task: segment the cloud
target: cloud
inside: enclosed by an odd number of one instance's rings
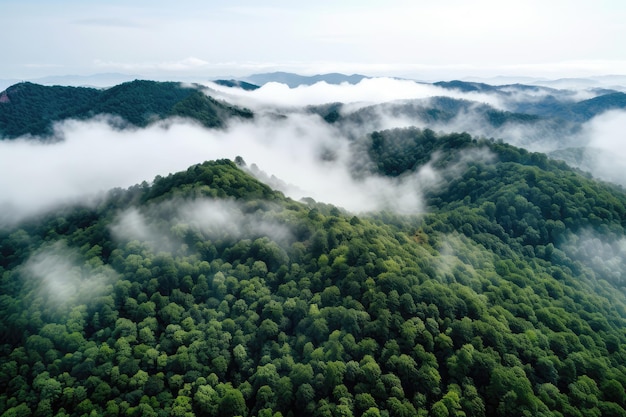
[[[493,110],[515,112],[517,103],[539,101],[549,95],[557,95],[559,100],[571,102],[592,97],[598,94],[588,90],[558,91],[540,87],[524,90],[512,87],[501,92],[464,92],[454,89],[446,89],[430,84],[385,77],[364,79],[360,83],[338,85],[321,82],[311,85],[292,88],[280,83],[269,83],[254,91],[235,89],[209,83],[207,93],[223,99],[252,109],[257,112],[293,112],[305,106],[342,102],[340,113],[347,117],[361,110],[367,111],[366,115],[357,116],[354,120],[344,120],[343,134],[352,138],[356,138],[372,131],[413,126],[444,132],[468,132],[475,136],[493,137],[533,151],[548,152],[579,143],[575,125],[546,119],[529,122],[510,120],[496,127],[486,119],[485,104],[491,106]],[[447,97],[474,103],[450,120],[425,122],[419,115],[423,110],[433,106],[429,100],[440,97]]]
[[[626,111],[620,110],[616,110],[603,113],[595,117],[584,125],[580,136],[584,141],[579,146],[586,146],[582,153],[579,163],[580,168],[589,171],[598,178],[626,186],[626,143],[625,139],[626,125]]]
[[[107,266],[94,266],[85,260],[76,249],[70,247],[63,241],[58,241],[51,245],[44,246],[30,256],[20,269],[22,278],[35,288],[37,294],[47,303],[54,307],[66,307],[85,302],[104,292],[107,286],[113,282],[116,277],[115,272]]]
[[[224,240],[251,238],[266,236],[279,243],[288,244],[293,240],[292,233],[288,226],[274,219],[264,218],[262,210],[252,213],[246,213],[244,208],[237,202],[230,200],[199,199],[182,204],[178,211],[179,221],[187,223],[194,229],[201,232],[210,239],[226,239]]]
[[[273,185],[295,200],[306,197],[339,206],[356,213],[386,209],[406,213],[424,212],[423,193],[430,187],[445,186],[448,177],[427,164],[418,171],[394,178],[372,174],[362,177],[354,177],[354,165],[368,165],[368,160],[355,160],[354,144],[364,140],[371,130],[416,125],[411,117],[395,117],[382,111],[380,120],[364,128],[358,124],[343,130],[325,122],[317,115],[308,113],[297,106],[338,101],[354,102],[353,108],[358,108],[362,102],[376,102],[405,97],[426,97],[450,92],[436,87],[404,80],[384,79],[369,79],[355,85],[329,85],[325,83],[291,89],[279,84],[270,84],[253,92],[218,87],[221,97],[234,98],[247,107],[256,107],[256,117],[251,121],[234,121],[223,130],[210,130],[188,121],[177,119],[155,124],[143,129],[120,130],[111,127],[111,118],[101,117],[88,121],[66,121],[56,125],[58,142],[44,142],[30,137],[0,142],[0,227],[67,203],[95,204],[106,190],[116,187],[126,187],[183,170],[194,164],[209,160],[241,156],[262,180],[274,177]],[[527,138],[528,132],[516,133],[507,126],[501,131],[489,132],[470,113],[460,116],[450,124],[437,126],[448,131],[469,131],[474,134],[494,133],[512,141]],[[150,240],[137,212],[130,212],[120,219],[120,230],[132,231],[137,237]],[[495,102],[490,96],[458,93],[459,97],[484,99]],[[449,169],[448,174],[461,172]]]
[[[603,279],[623,287],[626,283],[626,276],[623,271],[626,271],[626,238],[617,238],[613,237],[609,234],[600,234],[590,229],[584,229],[576,234],[572,234],[560,247],[567,255],[581,263],[593,271],[597,279]]]
[[[310,86],[300,86],[296,88],[290,88],[284,84],[274,82],[265,84],[257,90],[249,91],[238,89],[231,89],[212,83],[207,84],[211,89],[220,93],[229,101],[236,100],[241,103],[247,103],[257,107],[264,106],[273,106],[285,108],[310,105],[317,105],[335,102],[350,103],[361,103],[367,105],[405,99],[418,99],[439,96],[447,96],[455,98],[471,100],[489,104],[495,107],[502,107],[500,98],[488,94],[473,92],[466,93],[458,91],[445,89],[429,84],[421,83],[410,80],[405,80],[382,77],[376,78],[366,78],[356,84],[343,84],[339,85],[320,82]]]
[[[15,140],[0,140],[0,188],[4,191],[0,197],[0,224],[44,211],[60,204],[71,202],[92,203],[99,194],[113,187],[127,187],[145,180],[149,181],[158,175],[182,170],[195,163],[215,157],[203,145],[204,132],[194,125],[182,123],[169,126],[156,126],[143,130],[114,130],[104,117],[87,122],[67,121],[56,126],[57,133],[63,140],[51,143],[28,137]]]
[[[152,179],[157,175],[164,175],[182,170],[201,161],[240,156],[269,175],[273,175],[289,185],[284,191],[294,198],[309,197],[340,206],[356,213],[396,207],[406,211],[421,211],[421,186],[437,175],[425,168],[420,172],[397,179],[374,176],[356,180],[351,173],[350,139],[315,115],[291,114],[284,118],[258,116],[254,122],[238,122],[224,130],[208,130],[194,124],[179,120],[154,125],[145,129],[119,130],[112,128],[105,118],[88,121],[68,121],[55,127],[62,141],[47,143],[28,138],[0,142],[0,205],[3,209],[0,224],[10,223],[66,203],[93,204],[104,191],[116,187],[126,187]],[[134,227],[141,233],[141,223],[136,223]]]
[[[188,250],[185,244],[185,234],[190,231],[202,235],[205,240],[220,241],[234,241],[242,239],[255,239],[261,237],[266,237],[287,248],[293,241],[293,234],[290,228],[280,220],[269,217],[268,210],[260,209],[252,212],[240,203],[233,200],[223,200],[204,198],[188,200],[175,198],[140,208],[132,207],[117,214],[109,228],[114,239],[121,243],[137,241],[145,244],[155,252],[175,252]]]
[[[148,218],[141,213],[137,207],[132,207],[120,213],[119,213],[109,227],[112,237],[119,242],[124,242],[137,241],[146,243],[156,252],[164,251],[169,252],[173,251],[175,247],[181,244],[176,245],[168,235],[167,230],[163,230],[154,224],[151,224]]]

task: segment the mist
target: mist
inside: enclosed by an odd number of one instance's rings
[[[626,187],[626,111],[608,111],[590,120],[583,128],[583,135],[587,142],[579,165],[581,169],[590,171],[595,177],[621,185]]]
[[[66,120],[54,126],[59,141],[49,142],[30,137],[0,141],[0,226],[6,226],[65,204],[95,205],[110,188],[125,188],[144,181],[151,182],[156,175],[165,176],[206,160],[243,158],[254,175],[296,200],[306,197],[336,205],[354,213],[390,210],[401,213],[424,213],[423,193],[431,187],[443,187],[449,178],[427,164],[417,171],[395,178],[371,174],[355,178],[353,166],[366,166],[370,161],[356,159],[352,146],[373,130],[410,126],[429,127],[442,132],[466,131],[475,136],[493,137],[535,151],[547,151],[582,143],[612,152],[616,159],[608,164],[604,159],[596,164],[593,172],[605,170],[604,177],[619,182],[624,169],[626,148],[619,141],[626,125],[626,112],[612,112],[596,117],[584,127],[584,138],[574,135],[567,136],[550,124],[524,125],[510,122],[498,127],[489,127],[471,111],[461,113],[449,122],[426,126],[410,116],[395,116],[381,107],[366,121],[346,126],[335,126],[298,106],[344,101],[343,111],[350,112],[367,105],[395,100],[409,100],[444,95],[490,104],[497,108],[505,105],[497,94],[463,93],[406,80],[378,78],[362,80],[359,84],[331,85],[324,83],[290,89],[284,85],[271,83],[251,92],[212,84],[209,93],[255,110],[255,119],[248,121],[233,120],[222,130],[210,130],[188,120],[173,119],[153,124],[143,129],[118,129],[113,119],[103,116],[87,121]],[[131,212],[128,219],[137,234],[141,237],[141,223],[133,223]]]
[[[583,229],[576,234],[571,235],[560,247],[568,256],[577,261],[580,262],[594,273],[596,279],[603,279],[615,285],[622,286],[626,283],[626,275],[622,272],[626,270],[626,238],[616,238],[606,234],[601,234],[590,229]]]
[[[94,204],[111,188],[126,187],[186,169],[191,165],[205,161],[240,156],[250,165],[254,164],[269,177],[275,176],[283,186],[280,191],[297,200],[306,197],[336,205],[356,213],[385,209],[414,213],[423,211],[422,194],[425,187],[437,183],[439,174],[427,165],[418,172],[396,179],[373,175],[366,178],[354,179],[350,167],[354,162],[350,151],[350,140],[340,131],[324,122],[319,116],[308,114],[291,114],[283,118],[260,116],[251,122],[236,122],[224,130],[209,130],[187,121],[177,120],[153,125],[145,129],[121,130],[113,128],[104,117],[89,121],[67,121],[56,126],[57,133],[63,140],[51,143],[26,138],[0,142],[0,206],[2,210],[0,224],[7,225],[64,204]]]
[[[98,266],[87,262],[76,249],[70,247],[63,241],[58,241],[53,244],[44,246],[31,255],[22,266],[20,275],[43,301],[53,308],[68,308],[83,303],[103,293],[116,278],[116,273],[109,267],[104,265]]]
[[[256,109],[271,107],[286,108],[301,107],[309,105],[318,105],[336,102],[347,103],[352,103],[352,110],[362,106],[399,100],[429,98],[427,97],[444,96],[486,103],[498,108],[503,106],[501,99],[495,95],[478,92],[464,92],[442,88],[431,84],[421,83],[412,80],[378,77],[376,78],[366,78],[355,84],[329,84],[322,81],[309,86],[305,85],[291,88],[284,84],[273,82],[267,83],[258,89],[250,91],[230,88],[213,83],[206,84],[210,89],[212,94],[218,92],[220,97],[228,101]]]
[[[288,247],[294,240],[292,230],[286,225],[275,218],[267,218],[262,210],[249,213],[244,206],[236,201],[205,198],[186,200],[179,198],[175,198],[150,205],[141,209],[132,207],[117,214],[109,228],[115,241],[122,244],[134,241],[142,242],[155,252],[175,252],[181,249],[185,252],[184,235],[190,230],[212,241],[234,241],[242,239],[253,239],[265,236],[284,247]]]

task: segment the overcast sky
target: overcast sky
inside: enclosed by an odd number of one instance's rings
[[[307,74],[334,72],[405,76],[421,79],[442,79],[466,76],[526,75],[553,78],[605,74],[626,74],[626,23],[626,3],[622,0],[428,0],[342,1],[230,0],[118,0],[96,1],[72,0],[0,0],[0,25],[3,35],[0,64],[0,78],[27,79],[49,75],[87,75],[109,72],[171,77],[238,75],[283,70]]]

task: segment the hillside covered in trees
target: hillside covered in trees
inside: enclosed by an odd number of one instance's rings
[[[249,175],[243,161],[214,160],[125,190],[115,189],[95,207],[69,207],[0,231],[0,353],[0,416],[416,416],[626,416],[626,313],[624,249],[626,218],[626,193],[617,186],[601,183],[541,154],[465,134],[438,134],[426,129],[409,128],[378,131],[353,144],[355,179],[370,174],[401,178],[430,163],[445,174],[441,183],[426,191],[427,213],[355,215],[314,200],[292,201]]]
[[[100,115],[116,116],[120,118],[116,123],[121,127],[127,126],[144,127],[156,121],[172,117],[180,117],[192,119],[207,127],[222,127],[230,117],[251,118],[253,114],[248,110],[239,108],[214,99],[201,91],[199,86],[185,86],[177,82],[163,82],[136,80],[105,89],[99,89],[82,87],[44,86],[27,82],[17,84],[0,93],[0,138],[14,138],[25,135],[42,136],[46,137],[53,135],[54,123],[69,119],[87,120]]]

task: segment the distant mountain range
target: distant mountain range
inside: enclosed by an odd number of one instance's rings
[[[585,100],[577,100],[574,91],[568,90],[561,90],[547,87],[516,84],[495,86],[483,83],[460,81],[456,80],[448,82],[437,82],[432,84],[450,90],[457,90],[463,92],[476,92],[493,94],[503,99],[507,107],[516,112],[539,116],[545,118],[557,118],[569,121],[584,122],[607,110],[620,109],[626,108],[626,93],[611,89],[597,88],[589,90],[598,96]],[[519,94],[530,93],[536,97],[521,98]]]
[[[261,87],[257,85],[243,81],[232,79],[228,80],[224,80],[223,79],[212,81],[216,84],[227,87],[236,88],[240,88],[244,90],[251,91]]]
[[[463,78],[463,81],[485,83],[492,85],[505,85],[523,83],[521,84],[549,87],[559,89],[586,88],[607,88],[618,89],[621,91],[626,91],[626,75],[604,75],[600,76],[593,76],[581,78],[568,78],[550,79],[534,77],[501,76],[493,77],[469,77]]]
[[[303,85],[312,85],[319,82],[325,82],[329,84],[339,84],[343,83],[356,84],[368,77],[363,75],[356,74],[348,75],[337,73],[332,73],[309,76],[305,76],[292,73],[282,72],[274,72],[270,73],[255,74],[243,78],[244,81],[261,86],[270,82],[276,82],[285,84],[292,88],[293,88]]]
[[[610,89],[595,89],[588,92],[595,97],[584,100],[577,99],[576,92],[535,85],[515,84],[497,86],[484,83],[455,80],[431,84],[442,89],[442,96],[423,99],[395,101],[357,108],[346,107],[344,102],[308,107],[305,111],[318,114],[328,122],[352,133],[356,126],[373,130],[394,127],[384,124],[387,119],[403,120],[403,125],[417,125],[445,131],[465,131],[478,136],[505,137],[507,128],[517,126],[526,129],[524,142],[514,142],[519,145],[530,145],[536,141],[545,141],[548,136],[559,138],[559,147],[572,147],[580,145],[567,142],[583,123],[608,110],[626,108],[626,93]],[[118,116],[123,123],[139,127],[170,117],[183,117],[195,120],[206,127],[222,127],[230,117],[252,118],[252,111],[212,98],[201,85],[136,80],[105,89],[81,87],[47,86],[26,82],[13,85],[0,94],[0,137],[13,138],[25,135],[43,136],[52,135],[54,123],[66,119],[86,119],[103,114]],[[327,74],[307,77],[286,73],[273,73],[250,76],[255,83],[242,80],[224,79],[213,81],[219,85],[253,91],[265,82],[284,82],[292,86],[310,84],[316,82],[357,82],[365,77],[360,75]],[[508,111],[481,102],[449,97],[445,90],[452,92],[487,94],[498,99]]]
[[[394,101],[356,108],[342,103],[330,103],[297,110],[316,114],[349,136],[358,135],[399,126],[418,126],[440,131],[463,131],[478,137],[504,138],[508,142],[531,149],[551,149],[551,156],[585,169],[590,169],[593,153],[583,152],[586,144],[580,142],[579,134],[583,123],[608,110],[626,109],[626,93],[610,89],[596,88],[588,91],[592,98],[580,100],[575,91],[535,85],[519,84],[492,85],[480,82],[455,80],[432,83],[442,89],[442,96],[419,99]],[[221,128],[230,118],[249,119],[254,116],[252,111],[209,96],[211,91],[199,85],[165,82],[135,80],[104,89],[87,87],[47,86],[27,82],[17,83],[0,93],[0,138],[9,139],[30,135],[36,137],[49,137],[54,135],[54,123],[69,119],[85,120],[100,115],[115,116],[108,121],[120,129],[127,126],[142,127],[172,117],[187,118],[209,128]],[[213,81],[219,85],[247,90],[257,89],[265,82],[283,82],[293,86],[322,82],[357,82],[365,77],[358,75],[327,74],[307,77],[286,73],[268,73],[248,77],[258,84],[242,80],[226,79]],[[482,102],[448,97],[446,91],[485,94],[498,99],[508,111]],[[580,154],[578,158],[570,151],[558,150],[577,149]]]
[[[214,99],[201,91],[201,86],[184,86],[177,82],[163,82],[134,80],[105,90],[81,87],[46,86],[25,82],[17,84],[0,93],[0,137],[13,138],[24,135],[47,136],[53,134],[53,123],[67,119],[86,119],[105,114],[119,117],[123,123],[142,128],[153,122],[171,117],[180,117],[193,119],[206,127],[221,127],[230,117],[251,118],[252,112]]]

